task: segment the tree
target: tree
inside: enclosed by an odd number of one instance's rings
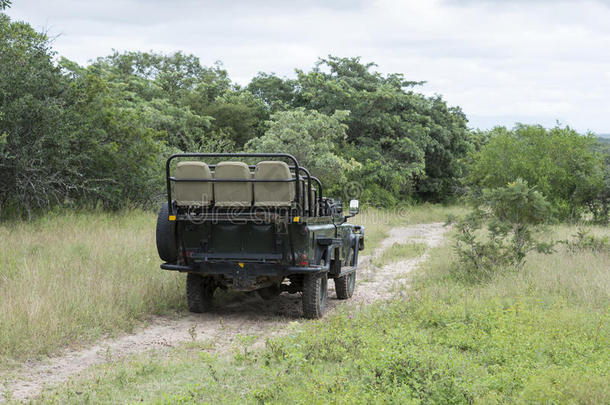
[[[273,74],[261,72],[251,80],[246,89],[251,92],[254,96],[262,100],[271,111],[275,111],[288,109],[294,104],[294,100],[296,93],[296,81],[288,79],[283,79]]]
[[[357,165],[355,162],[350,162],[338,155],[338,146],[341,139],[345,138],[347,126],[343,123],[347,118],[349,113],[345,111],[337,111],[330,116],[314,111],[308,111],[301,107],[294,110],[280,112],[273,114],[268,124],[269,128],[262,137],[252,139],[246,145],[246,150],[254,152],[285,152],[294,155],[301,164],[309,169],[313,175],[319,177],[328,188],[337,190],[346,180],[346,173]]]
[[[604,138],[598,138],[598,143],[594,147],[595,152],[601,154],[603,161],[603,186],[596,197],[592,201],[588,202],[588,206],[593,215],[597,223],[606,224],[610,223],[610,139]]]
[[[213,120],[212,125],[212,130],[216,133],[221,133],[230,139],[237,149],[241,149],[249,140],[261,135],[264,133],[265,125],[265,121],[269,118],[269,114],[263,103],[247,91],[238,89],[228,91],[201,110],[203,113],[210,116]]]
[[[70,109],[73,129],[63,135],[71,141],[65,147],[67,153],[71,154],[77,163],[78,176],[86,187],[83,187],[78,197],[82,202],[89,203],[93,201],[101,203],[107,208],[118,208],[129,202],[148,203],[162,188],[163,159],[162,152],[164,148],[163,140],[166,134],[150,126],[145,112],[138,106],[127,106],[122,103],[124,97],[112,86],[97,75],[85,74],[74,79],[74,89]]]
[[[52,53],[47,37],[34,31],[29,25],[21,22],[11,22],[8,16],[0,13],[0,98],[0,207],[5,209],[11,206],[29,213],[35,208],[47,206],[52,203],[62,201],[73,186],[69,180],[72,170],[70,166],[70,157],[64,149],[65,141],[62,135],[67,129],[68,116],[65,108],[66,100],[65,95],[69,90],[69,84],[62,76],[60,70],[52,64]]]
[[[596,141],[592,135],[581,135],[568,127],[556,127],[548,130],[540,126],[518,124],[512,131],[500,126],[490,131],[490,140],[480,151],[472,154],[469,160],[467,182],[474,189],[502,187],[518,178],[522,178],[544,195],[551,203],[555,217],[561,219],[578,219],[587,205],[594,201],[604,187],[603,180],[604,165],[600,155],[592,149]]]
[[[117,87],[117,91],[124,94],[126,103],[140,106],[152,114],[148,121],[153,128],[167,132],[166,140],[169,146],[185,151],[200,150],[211,139],[222,137],[226,138],[225,148],[230,144],[240,149],[249,139],[264,134],[264,121],[268,119],[269,115],[264,103],[250,93],[232,84],[219,61],[212,67],[203,67],[197,57],[179,52],[168,55],[152,53],[133,52],[115,53],[108,57],[100,58],[88,69],[93,73],[99,75]]]
[[[5,215],[7,208],[17,214],[25,213],[30,217],[34,211],[57,205],[102,203],[105,207],[118,207],[129,201],[140,202],[149,198],[160,188],[160,154],[162,133],[148,126],[144,112],[128,102],[124,90],[91,71],[65,60],[60,67],[53,63],[54,54],[45,35],[35,32],[28,24],[12,21],[6,16],[0,13],[0,133],[0,207]]]
[[[352,180],[359,182],[363,191],[362,198],[379,205],[393,205],[401,199],[414,198],[439,201],[452,196],[458,184],[462,169],[461,160],[471,148],[465,117],[459,108],[449,108],[440,97],[428,98],[411,90],[422,82],[407,81],[402,74],[383,75],[373,70],[376,65],[372,63],[362,64],[359,58],[341,58],[330,56],[326,59],[320,59],[310,72],[297,70],[297,80],[281,79],[273,75],[260,74],[247,86],[272,109],[282,106],[301,107],[330,115],[336,110],[349,110],[350,114],[347,120],[347,138],[343,141],[338,153],[347,160],[355,160],[363,164],[352,173]]]

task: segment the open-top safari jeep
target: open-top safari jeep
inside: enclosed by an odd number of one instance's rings
[[[160,258],[166,262],[160,265],[162,269],[187,272],[186,290],[189,311],[202,313],[211,307],[213,294],[217,288],[251,291],[256,290],[263,299],[270,299],[284,291],[292,293],[302,292],[303,313],[306,318],[320,318],[326,307],[328,278],[334,279],[337,298],[346,299],[352,296],[355,286],[358,252],[364,248],[364,227],[348,224],[346,219],[358,214],[358,200],[350,201],[349,215],[343,214],[340,202],[323,196],[322,184],[290,154],[220,153],[189,153],[172,155],[166,162],[167,202],[163,203],[158,218],[156,233],[157,247]],[[255,164],[244,163],[238,159],[247,160]]]

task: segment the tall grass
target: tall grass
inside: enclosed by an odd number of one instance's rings
[[[457,296],[466,291],[473,293],[480,299],[499,299],[515,297],[526,297],[535,298],[539,304],[558,303],[572,307],[582,307],[588,310],[599,310],[610,309],[610,246],[600,252],[585,248],[572,250],[559,243],[552,254],[530,253],[526,258],[523,270],[519,271],[510,268],[498,269],[491,279],[486,282],[474,282],[469,275],[462,271],[462,267],[453,265],[458,259],[448,245],[433,256],[423,272],[419,272],[419,281],[425,285],[428,292],[438,291],[437,297]],[[573,240],[577,231],[583,226],[569,225],[557,225],[549,228],[543,238],[547,240]],[[592,235],[599,237],[610,235],[610,229],[606,227],[586,225],[586,230]]]
[[[184,278],[178,274],[160,270],[154,235],[156,215],[148,211],[130,210],[115,214],[99,212],[82,213],[51,213],[32,222],[0,223],[0,359],[3,365],[56,352],[61,347],[79,345],[109,334],[130,330],[147,316],[185,309]],[[388,227],[410,223],[443,220],[443,207],[424,205],[391,212],[375,209],[364,209],[363,213],[350,221],[366,226],[367,249],[374,247],[384,236]]]
[[[266,349],[259,351],[240,350],[240,355],[226,359],[211,357],[206,346],[184,346],[162,356],[137,356],[104,366],[90,377],[45,395],[42,400],[60,403],[89,401],[94,402],[217,403],[450,403],[454,404],[555,403],[610,404],[610,349],[610,281],[608,273],[610,253],[585,250],[572,252],[561,246],[554,255],[530,255],[523,271],[498,272],[484,282],[474,282],[459,271],[450,245],[432,249],[429,261],[421,266],[406,297],[376,304],[359,310],[344,307],[320,321],[309,322],[283,337],[268,340]],[[575,233],[576,227],[554,227],[548,236],[558,239]],[[608,229],[594,228],[596,234],[608,234]]]
[[[150,314],[158,314],[184,307],[183,278],[176,274],[160,270],[155,247],[154,233],[156,216],[149,212],[133,210],[119,214],[99,213],[52,214],[30,223],[13,223],[0,225],[0,358],[3,364],[9,364],[11,360],[20,360],[53,353],[61,346],[74,345],[120,331],[128,331]]]

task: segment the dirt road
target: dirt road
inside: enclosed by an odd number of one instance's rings
[[[61,356],[52,358],[42,362],[29,362],[13,377],[0,376],[0,382],[5,381],[4,386],[0,386],[0,391],[6,397],[16,400],[27,400],[37,396],[46,385],[56,385],[78,375],[89,367],[126,356],[154,349],[163,349],[194,340],[213,341],[218,352],[231,350],[235,336],[242,334],[259,336],[259,344],[263,343],[265,338],[281,334],[291,322],[307,322],[301,318],[301,294],[284,294],[272,300],[266,302],[254,294],[227,294],[218,298],[222,302],[213,312],[176,318],[155,318],[149,326],[134,333],[119,338],[103,340],[94,346],[84,350],[67,352]],[[357,286],[352,300],[340,301],[336,299],[331,281],[328,304],[331,310],[342,302],[368,304],[376,300],[391,298],[396,284],[405,282],[404,275],[414,269],[421,262],[427,259],[427,253],[417,258],[393,263],[380,268],[371,264],[371,258],[380,254],[394,243],[422,242],[431,247],[442,244],[445,228],[439,222],[392,229],[389,235],[371,255],[360,257]]]

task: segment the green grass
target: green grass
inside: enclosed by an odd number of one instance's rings
[[[51,213],[32,222],[0,222],[0,365],[0,369],[12,367],[22,361],[56,353],[63,347],[77,347],[102,337],[132,330],[136,325],[144,323],[153,314],[164,314],[185,310],[184,277],[172,272],[161,271],[155,245],[155,233],[156,214],[139,210],[129,210],[115,214],[95,212],[67,213]],[[367,208],[351,222],[366,225],[366,243],[369,250],[382,240],[389,224],[403,224],[434,220],[443,220],[443,208],[435,205],[422,205],[392,212]]]
[[[610,277],[607,266],[610,261],[610,253],[561,249],[551,256],[532,254],[521,274],[513,271],[500,272],[484,283],[473,283],[452,264],[455,258],[450,245],[432,250],[430,259],[416,273],[409,298],[379,303],[362,309],[343,307],[323,320],[292,328],[287,336],[269,340],[264,350],[249,350],[252,339],[240,339],[234,355],[218,358],[210,354],[209,343],[184,345],[165,354],[135,356],[91,370],[89,377],[71,382],[68,386],[46,392],[41,400],[59,403],[135,402],[172,403],[404,403],[567,403],[598,404],[610,402]],[[555,227],[549,237],[561,238],[575,233],[576,227]],[[608,234],[608,229],[594,228],[596,234]]]
[[[379,267],[381,267],[390,263],[402,260],[415,258],[421,256],[427,248],[427,244],[423,243],[395,243],[387,249],[379,256],[373,259],[373,264]]]
[[[152,314],[160,314],[184,308],[183,278],[172,273],[160,271],[155,246],[154,234],[156,214],[135,210],[118,214],[90,213],[50,215],[30,223],[10,223],[0,225],[0,363],[5,367],[22,360],[55,353],[60,347],[80,345],[106,335],[129,330]]]

